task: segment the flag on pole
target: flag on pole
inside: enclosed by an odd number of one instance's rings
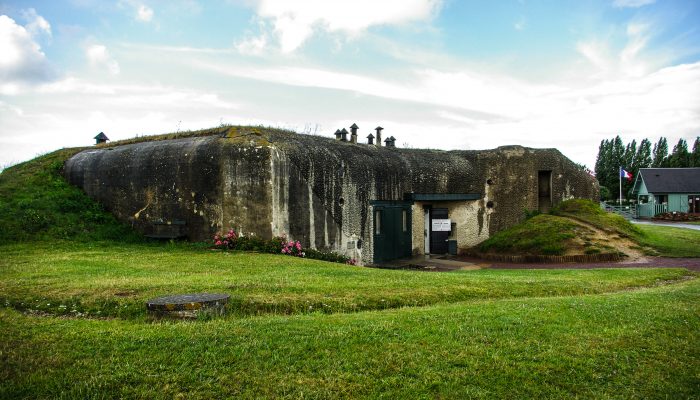
[[[620,177],[623,178],[628,179],[626,180],[630,181],[633,179],[632,174],[625,170],[621,168],[620,169]]]

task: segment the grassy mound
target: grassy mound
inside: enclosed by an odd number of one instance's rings
[[[700,257],[700,231],[659,226],[636,226],[619,215],[605,212],[598,204],[588,200],[574,199],[565,201],[555,206],[549,214],[535,216],[515,226],[496,234],[478,246],[476,250],[483,253],[494,253],[514,255],[556,255],[626,253],[630,251],[634,253],[670,257]]]
[[[616,248],[609,245],[609,240],[615,238],[626,238],[637,242],[646,235],[641,230],[619,215],[608,213],[601,209],[599,205],[589,200],[573,199],[560,203],[553,208],[550,214],[538,215],[506,230],[500,232],[481,244],[478,248],[481,253],[494,253],[518,255],[558,255],[581,254],[602,254],[619,252]],[[603,235],[594,230],[603,231]]]
[[[615,252],[613,248],[593,240],[594,231],[571,220],[551,215],[542,214],[529,219],[513,227],[498,233],[480,245],[479,250],[484,253],[516,254],[521,255],[553,255],[576,254],[591,254]]]
[[[560,203],[551,210],[552,215],[562,216],[576,219],[592,225],[599,229],[612,234],[618,234],[625,237],[636,238],[644,235],[642,231],[621,216],[613,213],[606,212],[596,203],[589,200],[579,199],[572,199]]]
[[[81,148],[59,150],[5,169],[0,175],[0,239],[0,243],[35,241],[53,241],[59,239],[72,239],[82,241],[109,240],[116,241],[137,241],[141,238],[127,226],[119,222],[99,204],[91,199],[79,189],[68,184],[62,176],[62,169],[65,161],[73,155],[82,150]]]

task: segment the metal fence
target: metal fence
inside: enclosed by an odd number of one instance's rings
[[[662,203],[663,204],[651,203],[647,203],[645,204],[641,204],[637,205],[637,218],[650,218],[660,214],[668,212],[668,204]]]
[[[618,206],[620,205],[612,205],[602,202],[601,201],[601,206],[604,210],[608,212],[612,212],[622,216],[627,219],[637,218],[637,213],[634,205]]]

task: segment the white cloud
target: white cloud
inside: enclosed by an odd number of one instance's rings
[[[153,9],[143,4],[137,6],[137,8],[136,19],[142,22],[149,22],[152,20],[154,13]]]
[[[627,44],[620,54],[620,59],[621,67],[624,73],[629,76],[641,76],[646,73],[648,67],[645,62],[638,57],[647,44],[648,40],[648,35],[649,25],[637,23],[630,23],[627,28],[627,33],[629,40]]]
[[[428,20],[434,16],[441,6],[443,0],[341,0],[337,1],[315,0],[302,0],[293,2],[284,0],[258,0],[256,11],[259,17],[272,20],[272,25],[283,53],[291,53],[301,46],[317,29],[329,32],[340,32],[351,37],[356,36],[372,26],[387,25],[399,25]]]
[[[154,15],[154,11],[152,8],[138,0],[120,0],[116,3],[118,7],[123,9],[132,10],[134,13],[134,19],[140,22],[148,23],[152,21]]]
[[[332,97],[337,90],[382,99],[387,110],[398,104],[423,104],[417,109],[433,110],[421,115],[421,119],[407,124],[399,121],[413,116],[387,111],[387,119],[395,121],[396,126],[381,125],[393,129],[401,125],[401,140],[416,146],[436,147],[424,138],[426,131],[440,132],[442,148],[491,148],[499,145],[516,144],[537,147],[556,147],[575,160],[592,166],[599,140],[622,134],[626,139],[678,135],[692,138],[700,129],[700,63],[663,68],[650,73],[610,77],[602,76],[582,82],[576,78],[554,84],[535,84],[492,73],[481,73],[466,68],[455,70],[422,69],[390,79],[311,68],[287,67],[272,67],[266,68],[208,64],[197,62],[195,66],[226,75],[269,82],[289,86],[333,89],[327,93],[314,92],[319,98]]]
[[[212,91],[185,89],[180,87],[160,85],[129,85],[87,81],[75,78],[68,78],[49,84],[37,86],[9,100],[0,102],[0,168],[4,165],[33,157],[42,152],[54,150],[61,147],[86,146],[95,143],[92,139],[98,132],[103,131],[113,140],[125,139],[138,135],[174,132],[181,120],[180,130],[199,129],[217,125],[222,118],[229,118],[240,106]]]
[[[613,0],[613,6],[619,8],[636,8],[644,6],[655,3],[656,0]]]
[[[53,78],[54,74],[40,46],[32,38],[27,29],[19,25],[12,19],[5,15],[0,15],[0,60],[0,93],[10,94],[17,91],[24,85],[47,81]]]
[[[267,35],[263,33],[263,34],[257,37],[250,37],[236,43],[235,46],[239,53],[246,55],[261,55],[265,49],[267,45]]]
[[[86,56],[90,65],[94,68],[103,69],[114,75],[118,75],[120,72],[119,64],[113,59],[104,45],[95,44],[87,46],[86,50]]]
[[[38,14],[34,8],[30,8],[26,10],[23,10],[22,14],[27,23],[25,27],[31,36],[37,37],[43,35],[50,37],[52,36],[51,27],[48,21],[44,18]]]
[[[579,42],[576,46],[577,51],[582,55],[595,67],[600,75],[611,77],[639,77],[659,68],[668,62],[667,57],[657,54],[645,54],[649,40],[652,36],[652,28],[650,24],[641,22],[630,22],[626,28],[626,43],[618,52],[610,49],[609,40],[592,40]]]
[[[594,66],[599,70],[606,72],[612,68],[612,63],[609,50],[606,42],[591,40],[593,41],[584,41],[577,43],[576,48],[578,52],[582,55]]]

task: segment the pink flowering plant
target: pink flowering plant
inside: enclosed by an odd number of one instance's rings
[[[238,236],[232,228],[226,234],[220,235],[218,234],[214,236],[214,247],[222,249],[236,249],[238,240]]]
[[[265,240],[259,237],[252,235],[245,235],[235,232],[232,228],[228,232],[221,234],[216,234],[213,238],[213,248],[221,250],[231,250],[254,251],[266,253],[279,254],[299,257],[303,257],[353,265],[357,265],[357,260],[348,257],[334,252],[322,251],[310,248],[304,249],[300,241],[288,240],[285,235],[273,237],[271,240]]]
[[[286,241],[288,242],[283,242],[281,250],[282,254],[300,257],[304,257],[306,253],[304,253],[300,241]]]

